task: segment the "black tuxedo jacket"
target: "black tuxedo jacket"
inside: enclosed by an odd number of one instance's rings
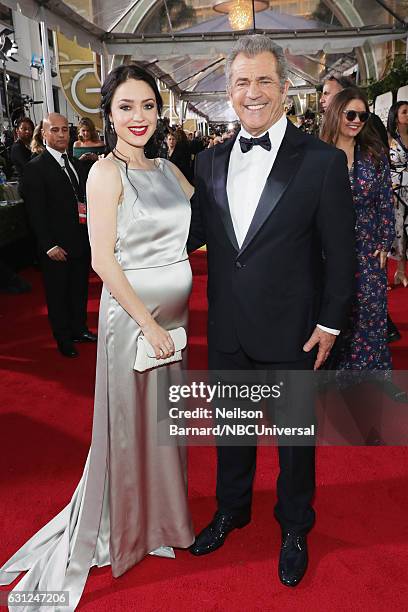
[[[77,199],[67,174],[49,152],[46,150],[28,163],[25,167],[22,184],[22,193],[31,222],[38,241],[40,254],[44,255],[48,250],[57,245],[65,249],[70,257],[80,257],[89,253],[89,243],[87,229],[87,225],[79,223]],[[79,177],[80,187],[80,197],[83,198],[85,193],[85,178],[82,166],[75,160],[70,159]]]
[[[206,243],[208,254],[208,341],[215,349],[225,352],[235,352],[240,346],[254,361],[281,362],[303,360],[307,355],[302,349],[317,323],[340,330],[345,322],[353,293],[356,258],[354,236],[355,216],[345,154],[337,149],[301,132],[288,121],[286,133],[260,199],[253,219],[242,247],[238,247],[230,214],[226,188],[229,159],[234,139],[204,151],[197,156],[195,181],[196,189],[192,202],[192,221],[188,247],[189,252]]]
[[[191,155],[188,146],[177,143],[172,155],[168,159],[177,166],[187,179],[192,183],[191,159]]]
[[[18,140],[12,144],[10,152],[10,158],[15,167],[19,182],[21,181],[25,168],[27,164],[31,159],[32,155],[31,151],[26,147],[22,141]]]

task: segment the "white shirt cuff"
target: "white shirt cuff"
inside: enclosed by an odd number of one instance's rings
[[[326,332],[330,333],[337,336],[338,335],[340,334],[340,330],[330,328],[317,324],[317,327],[322,330]]]
[[[51,251],[57,247],[59,246],[57,245],[55,245],[45,253],[48,255],[50,252]]]

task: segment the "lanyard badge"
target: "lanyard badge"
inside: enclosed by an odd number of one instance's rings
[[[79,223],[82,224],[86,224],[87,222],[87,207],[85,202],[82,202],[78,201],[77,203],[78,207]]]

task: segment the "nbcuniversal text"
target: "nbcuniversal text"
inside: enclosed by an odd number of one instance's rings
[[[227,436],[241,437],[262,436],[307,436],[311,437],[315,436],[315,425],[313,424],[309,427],[280,427],[276,425],[268,426],[262,423],[256,424],[235,424],[230,425],[224,424],[219,424],[207,427],[203,426],[199,427],[195,426],[188,427],[175,424],[169,424],[169,432],[170,436],[213,436],[219,438]]]

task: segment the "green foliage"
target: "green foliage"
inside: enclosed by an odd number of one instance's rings
[[[408,64],[406,61],[404,56],[397,56],[394,61],[390,71],[381,81],[370,80],[366,88],[366,92],[370,103],[374,101],[377,96],[378,96],[391,90],[394,95],[400,87],[408,84]]]

